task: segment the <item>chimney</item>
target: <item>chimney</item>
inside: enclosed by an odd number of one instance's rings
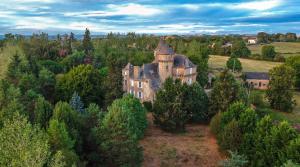
[[[140,67],[138,66],[134,66],[134,78],[138,78],[139,76]]]

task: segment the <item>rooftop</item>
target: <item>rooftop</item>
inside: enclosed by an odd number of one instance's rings
[[[247,80],[248,79],[256,79],[265,80],[269,80],[269,76],[268,73],[262,72],[246,72],[244,73]]]

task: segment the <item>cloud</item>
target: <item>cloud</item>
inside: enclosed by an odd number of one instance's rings
[[[63,15],[67,16],[84,17],[99,17],[118,16],[151,16],[159,14],[163,12],[162,10],[143,5],[138,4],[130,3],[131,4],[121,5],[110,4],[106,6],[105,10],[90,11],[82,12],[72,12],[66,13]]]
[[[254,10],[263,11],[267,10],[272,9],[281,5],[282,4],[282,0],[259,0],[261,1],[256,0],[256,1],[240,3],[230,6],[232,7],[227,6],[230,8],[237,9]]]

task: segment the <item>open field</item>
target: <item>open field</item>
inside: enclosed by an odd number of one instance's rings
[[[242,58],[238,59],[241,61],[244,73],[245,72],[267,72],[274,67],[282,64],[283,63],[277,62],[263,61],[259,60],[245,59],[240,59]],[[226,67],[226,63],[229,57],[223,56],[221,56],[211,55],[209,61],[209,67],[213,69],[224,68]]]
[[[143,148],[144,152],[144,158],[143,167],[196,167],[213,167],[218,166],[218,162],[226,157],[219,153],[217,144],[216,140],[209,130],[209,126],[203,125],[187,125],[187,132],[182,134],[173,134],[167,133],[161,130],[153,124],[152,119],[152,115],[148,113],[149,126],[146,132],[145,138],[140,143]]]
[[[294,109],[292,113],[288,113],[275,111],[270,115],[274,116],[272,117],[279,120],[287,120],[291,123],[298,123],[299,125],[300,121],[300,92],[295,92],[295,96],[294,97],[296,101],[297,104]]]
[[[283,54],[285,56],[300,56],[300,43],[294,42],[277,42],[270,44],[276,47],[275,48],[276,52]],[[251,45],[247,47],[251,50],[252,54],[261,54],[261,49],[263,45]]]

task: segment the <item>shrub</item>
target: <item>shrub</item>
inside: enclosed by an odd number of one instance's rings
[[[217,136],[220,132],[221,130],[221,123],[222,115],[221,113],[217,113],[211,120],[210,124],[210,128],[213,134]]]
[[[242,167],[246,166],[248,162],[247,158],[243,155],[240,155],[236,152],[229,151],[230,155],[230,158],[221,162],[220,166],[225,167]]]
[[[224,131],[221,132],[219,138],[218,143],[219,141],[220,147],[224,150],[232,150],[236,151],[238,150],[240,145],[242,141],[242,135],[241,130],[239,126],[237,121],[235,120],[233,120],[225,126]]]
[[[259,107],[264,106],[264,102],[263,95],[261,92],[256,91],[252,91],[249,98],[249,103]]]

